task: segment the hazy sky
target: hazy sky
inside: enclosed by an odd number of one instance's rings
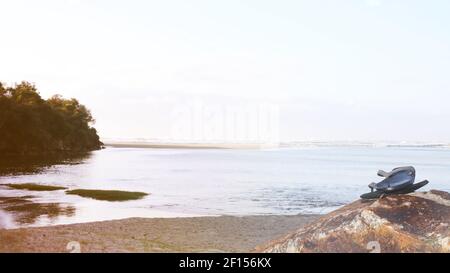
[[[107,0],[42,0],[38,1],[0,0],[0,80],[7,83],[26,80],[36,83],[44,98],[58,92],[66,97],[75,97],[90,108],[97,120],[96,127],[103,138],[173,138],[173,123],[183,123],[181,115],[189,107],[201,107],[226,112],[227,107],[249,109],[263,105],[277,108],[279,115],[279,132],[281,140],[325,140],[450,141],[450,15],[450,0],[421,1],[407,0],[276,1],[214,0],[115,1]],[[203,127],[212,126],[205,120]]]

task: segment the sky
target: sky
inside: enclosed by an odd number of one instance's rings
[[[303,1],[233,0],[222,1],[206,0],[126,1],[104,0],[0,0],[0,81],[10,84],[24,80],[35,83],[43,96],[48,97],[56,93],[76,98],[90,109],[96,119],[95,126],[103,139],[131,139],[137,138],[170,141],[195,141],[199,142],[249,140],[264,135],[284,141],[373,141],[450,142],[450,15],[450,1],[382,0]]]

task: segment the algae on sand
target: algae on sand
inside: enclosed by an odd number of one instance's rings
[[[135,200],[142,199],[149,194],[142,192],[132,192],[112,190],[95,190],[79,189],[76,190],[72,190],[66,191],[67,194],[76,195],[83,197],[90,198],[98,200],[107,201],[124,201]]]
[[[68,188],[57,186],[53,186],[36,184],[32,183],[25,183],[23,184],[1,184],[10,188],[19,190],[38,191],[51,191],[64,190]]]

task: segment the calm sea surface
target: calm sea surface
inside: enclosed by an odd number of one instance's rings
[[[37,183],[62,186],[70,188],[140,191],[152,193],[143,200],[124,202],[107,202],[66,195],[64,191],[50,192],[32,192],[13,190],[0,185],[0,197],[13,196],[34,195],[34,202],[67,204],[75,208],[75,212],[69,216],[51,217],[41,216],[32,225],[45,225],[82,222],[137,217],[177,217],[211,215],[254,215],[275,214],[326,213],[359,198],[360,194],[368,191],[367,184],[381,180],[375,175],[378,169],[389,170],[397,166],[414,165],[417,169],[417,180],[428,179],[431,183],[424,190],[437,189],[450,191],[450,149],[444,148],[355,147],[309,147],[270,150],[172,149],[108,148],[65,163],[39,168],[37,173],[19,173],[14,171],[0,177],[0,183]],[[8,212],[0,212],[0,216],[5,223]]]

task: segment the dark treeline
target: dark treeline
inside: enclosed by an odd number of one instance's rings
[[[46,100],[42,99],[35,86],[27,82],[23,82],[14,86],[6,86],[0,82],[0,154],[36,154],[59,153],[74,153],[90,151],[100,149],[102,144],[95,129],[90,126],[95,122],[89,110],[75,99],[64,99],[60,96],[56,95]]]

